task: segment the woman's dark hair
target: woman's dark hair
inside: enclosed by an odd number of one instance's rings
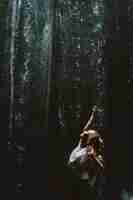
[[[100,142],[98,135],[97,137],[92,138],[89,143],[91,145],[93,145],[97,153],[101,153],[103,151],[103,147],[101,143]]]

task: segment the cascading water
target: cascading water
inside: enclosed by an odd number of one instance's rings
[[[98,64],[96,63],[97,72],[94,74],[99,74],[100,78],[97,75],[97,92],[99,97],[102,88],[101,97],[104,93],[103,88],[103,68],[100,64],[100,57],[103,56],[99,54],[96,56],[95,52],[90,53],[92,49],[95,50],[97,42],[98,50],[102,48],[100,44],[101,40],[95,41],[95,34],[92,29],[90,24],[95,22],[92,13],[90,13],[89,23],[86,19],[86,13],[91,12],[89,3],[87,9],[84,1],[81,9],[80,1],[77,1],[27,0],[10,0],[11,13],[10,24],[11,24],[10,37],[10,59],[9,63],[10,71],[10,105],[9,136],[11,137],[15,135],[15,138],[21,140],[23,135],[43,135],[46,133],[45,128],[49,122],[49,109],[50,106],[54,107],[54,113],[50,113],[52,117],[58,115],[59,125],[61,130],[67,138],[74,137],[73,127],[75,126],[78,134],[80,121],[80,111],[84,105],[79,105],[85,103],[86,113],[89,112],[88,106],[90,106],[88,101],[90,96],[88,88],[89,83],[94,65],[94,58]],[[17,156],[18,162],[22,165],[24,149],[17,145]],[[101,109],[98,120],[98,126],[102,127],[104,109]],[[81,98],[80,94],[81,90],[80,86],[83,82],[83,95],[88,95],[87,98],[82,97],[82,102],[80,102]],[[96,18],[101,20],[98,15],[97,4],[94,8],[94,13]],[[54,70],[56,86],[52,87],[52,74]],[[86,85],[84,85],[84,77],[80,78],[80,67],[83,71],[83,77],[85,74],[85,79]],[[98,30],[100,22],[98,24],[95,28],[94,32],[97,32],[97,38],[101,29]],[[52,103],[58,102],[55,104],[51,105],[51,90],[55,95]],[[53,136],[59,130],[54,130],[54,133],[49,131],[49,135]],[[59,2],[55,11],[54,9],[53,2]],[[22,182],[20,179],[17,190],[22,186]],[[57,43],[55,44],[54,55],[53,53],[53,43]],[[64,137],[61,138],[65,141],[61,141],[67,146]],[[52,63],[55,59],[54,69]],[[102,11],[99,15],[103,16]],[[88,60],[90,64],[88,68]],[[71,92],[73,93],[71,98]],[[21,170],[19,174],[22,174]],[[70,131],[72,131],[72,136]]]
[[[16,26],[16,19],[17,9],[16,11],[17,7],[17,0],[13,0],[12,4],[12,8],[11,11],[12,9],[11,20],[11,35],[10,52],[10,108],[9,125],[9,137],[11,138],[13,135],[13,124],[14,108],[14,70],[15,64],[14,66],[15,52],[15,42]]]

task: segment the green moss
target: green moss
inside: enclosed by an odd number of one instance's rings
[[[6,8],[7,10],[8,1],[6,0],[0,0],[0,17],[1,17],[5,16]]]

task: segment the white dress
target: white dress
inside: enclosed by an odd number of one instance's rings
[[[77,172],[77,171],[79,172],[78,176],[79,175],[81,180],[87,180],[89,185],[94,185],[94,184],[96,180],[96,176],[90,177],[89,172],[87,167],[84,168],[84,166],[89,164],[89,159],[88,154],[87,147],[82,148],[80,144],[80,141],[79,143],[75,149],[74,149],[70,155],[69,159],[68,164],[73,170],[73,171]],[[80,169],[83,168],[83,170],[76,170],[79,169]]]

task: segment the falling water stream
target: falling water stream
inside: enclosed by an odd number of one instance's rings
[[[10,109],[9,126],[9,137],[11,138],[13,135],[13,120],[14,112],[13,114],[14,110],[14,70],[15,64],[14,66],[15,52],[15,41],[16,25],[16,20],[17,8],[16,10],[17,6],[17,0],[13,0],[12,4],[12,8],[11,23],[11,35],[10,52]]]

